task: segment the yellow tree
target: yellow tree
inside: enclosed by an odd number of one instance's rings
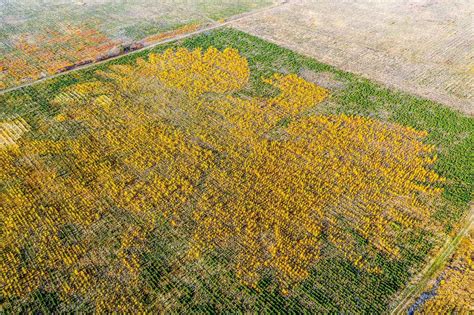
[[[380,272],[373,258],[380,254],[399,259],[398,238],[405,230],[422,227],[430,215],[430,208],[420,197],[434,197],[440,191],[432,185],[444,181],[429,168],[435,161],[432,147],[422,143],[427,133],[366,118],[341,115],[307,115],[306,110],[328,98],[329,91],[294,75],[276,75],[263,80],[281,91],[274,98],[247,98],[236,94],[248,84],[250,73],[247,61],[234,49],[188,50],[181,48],[150,55],[148,60],[138,60],[136,65],[116,65],[98,73],[105,78],[75,85],[58,94],[53,102],[61,112],[54,121],[45,122],[45,130],[54,135],[58,124],[74,123],[75,133],[59,139],[34,140],[26,134],[15,140],[16,145],[0,148],[1,177],[2,183],[0,214],[3,223],[0,267],[6,296],[26,297],[39,287],[61,292],[64,299],[76,294],[84,296],[100,311],[118,311],[145,310],[140,293],[151,291],[141,277],[141,256],[149,250],[147,240],[154,231],[157,216],[164,216],[180,236],[190,242],[182,247],[191,259],[197,259],[213,249],[230,249],[232,265],[243,283],[255,285],[264,269],[271,269],[284,288],[307,277],[313,263],[319,259],[323,236],[344,256],[357,266],[372,272]]]

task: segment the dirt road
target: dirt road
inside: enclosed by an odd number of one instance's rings
[[[408,285],[399,295],[399,298],[397,299],[392,307],[391,314],[401,314],[405,313],[416,298],[420,296],[423,291],[427,289],[427,283],[432,279],[437,276],[438,271],[442,269],[453,254],[464,236],[473,228],[474,220],[474,205],[471,205],[471,211],[467,216],[462,227],[454,237],[447,239],[445,244],[436,257],[434,257],[420,273],[420,274],[413,279],[417,280]]]

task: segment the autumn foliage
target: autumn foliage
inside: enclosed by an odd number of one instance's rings
[[[111,49],[118,46],[121,42],[112,40],[99,31],[86,26],[79,26],[66,25],[53,29],[49,29],[37,34],[20,34],[15,40],[14,49],[0,58],[0,89],[20,84],[25,82],[39,79],[48,75],[52,75],[65,70],[76,65],[92,62],[108,54]]]
[[[471,314],[474,310],[473,302],[474,290],[474,245],[473,241],[474,231],[472,228],[462,239],[459,246],[440,276],[440,281],[439,285],[435,290],[435,296],[428,300],[421,306],[420,313],[424,314],[441,313]]]
[[[426,201],[437,195],[444,180],[430,169],[436,160],[433,147],[424,143],[426,132],[369,118],[343,115],[312,115],[307,111],[329,97],[329,91],[292,74],[276,74],[262,80],[278,91],[274,98],[248,97],[241,93],[249,83],[250,71],[247,60],[234,49],[189,50],[181,48],[139,59],[135,65],[114,65],[99,73],[104,79],[77,84],[58,94],[53,103],[61,113],[50,123],[49,132],[54,132],[59,124],[74,123],[77,128],[73,136],[45,139],[30,137],[26,133],[0,148],[0,178],[5,189],[0,190],[2,231],[0,271],[5,296],[25,298],[39,287],[59,293],[63,300],[78,295],[91,302],[98,312],[114,311],[129,312],[147,309],[140,294],[153,294],[141,276],[143,256],[149,249],[149,243],[161,217],[187,242],[182,249],[182,265],[199,261],[216,250],[224,250],[230,257],[231,269],[242,284],[255,287],[265,269],[273,272],[284,294],[307,277],[312,266],[320,257],[325,242],[360,270],[378,274],[377,256],[382,255],[391,259],[401,259],[400,243],[407,231],[426,228],[433,210]],[[155,296],[154,307],[162,310],[164,301]]]

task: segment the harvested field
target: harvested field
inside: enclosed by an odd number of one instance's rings
[[[347,71],[354,72],[392,87],[440,102],[450,107],[472,115],[474,111],[474,49],[474,37],[472,23],[474,12],[474,3],[468,0],[416,1],[332,1],[290,0],[284,5],[238,21],[232,25],[239,29],[245,31]]]
[[[14,120],[4,121],[0,123],[0,149],[9,146],[13,146],[17,143],[15,141],[20,138],[22,134],[28,131],[28,126],[23,119],[12,119]]]

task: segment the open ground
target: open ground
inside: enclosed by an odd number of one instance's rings
[[[239,21],[234,24],[237,28],[279,44],[347,71],[358,73],[387,85],[440,102],[446,105],[472,115],[474,111],[474,29],[473,25],[474,11],[474,3],[468,0],[414,1],[322,1],[290,0],[284,5]]]

